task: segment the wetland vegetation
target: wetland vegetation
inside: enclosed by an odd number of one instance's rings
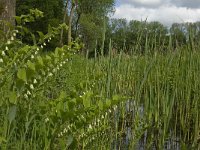
[[[129,22],[124,19],[111,19],[107,16],[114,9],[114,1],[110,0],[104,1],[98,1],[98,5],[91,5],[88,0],[78,1],[61,1],[50,0],[46,6],[33,0],[29,3],[18,0],[16,4],[17,8],[16,24],[5,19],[1,21],[0,50],[0,149],[4,150],[16,149],[51,150],[78,149],[82,150],[89,149],[97,149],[101,150],[112,149],[148,149],[169,150],[173,149],[182,150],[193,149],[200,149],[200,82],[199,76],[200,72],[200,27],[198,23],[173,24],[170,29],[158,22],[134,21]],[[32,3],[43,11],[31,9]],[[1,15],[5,15],[2,7],[0,7]],[[57,11],[58,7],[62,7],[62,10]],[[61,15],[52,15],[56,12]]]

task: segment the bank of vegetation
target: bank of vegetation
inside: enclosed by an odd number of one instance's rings
[[[0,149],[104,149],[200,149],[200,143],[200,97],[199,93],[200,87],[199,73],[200,59],[199,47],[200,23],[190,23],[174,24],[170,27],[166,27],[159,22],[133,21],[128,22],[124,19],[112,19],[108,16],[114,12],[114,0],[99,0],[65,1],[59,0],[37,1],[33,0],[27,1],[1,1],[0,10],[1,15],[0,50]],[[6,6],[12,8],[10,12],[6,10]],[[17,16],[13,17],[15,7]],[[10,21],[6,16],[10,16]]]

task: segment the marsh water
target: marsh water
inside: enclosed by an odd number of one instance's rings
[[[134,118],[136,110],[135,109],[136,106],[135,101],[131,100],[128,100],[124,105],[125,114],[128,114],[129,117],[124,119],[123,122],[124,125],[123,130],[123,136],[116,137],[118,138],[113,141],[112,148],[110,149],[117,150],[127,150],[131,149],[138,150],[144,150],[148,149],[152,150],[156,150],[158,149],[155,143],[152,143],[150,147],[145,147],[149,144],[147,141],[147,136],[148,132],[147,130],[145,131],[144,132],[141,138],[133,145],[132,145],[134,138],[135,135],[133,133],[132,125],[134,122]],[[163,148],[165,150],[181,150],[180,142],[179,138],[175,138],[177,137],[173,138],[170,138],[165,141]],[[119,118],[120,120],[119,114],[121,113],[119,107],[115,112],[115,118],[116,126],[119,126]],[[139,113],[139,117],[141,117],[141,119],[144,115],[144,109],[143,105],[138,106],[140,107],[137,106],[137,112]],[[169,135],[173,134],[174,133],[170,133]]]

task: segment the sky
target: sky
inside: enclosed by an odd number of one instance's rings
[[[158,21],[162,23],[167,26],[169,26],[174,23],[194,22],[199,21],[200,21],[200,0],[117,0],[116,3],[116,10],[114,15],[113,18],[125,18],[128,20],[141,20],[154,21]]]

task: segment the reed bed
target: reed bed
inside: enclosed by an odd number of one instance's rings
[[[177,50],[165,54],[157,52],[152,55],[137,55],[127,56],[126,54],[122,53],[116,56],[112,56],[90,59],[77,57],[71,65],[75,68],[80,65],[83,66],[82,74],[77,73],[78,78],[84,78],[88,81],[93,81],[93,86],[92,90],[105,99],[111,97],[117,93],[126,97],[127,101],[122,103],[106,119],[107,123],[112,126],[106,133],[110,142],[107,146],[107,148],[121,149],[125,148],[136,149],[142,148],[147,149],[175,149],[200,149],[200,119],[199,115],[200,105],[199,97],[200,85],[199,75],[200,59],[200,53],[197,51],[192,51],[188,48],[181,48]],[[97,140],[102,139],[99,136]]]
[[[41,55],[36,58],[35,63],[38,68],[37,80],[33,80],[34,88],[31,80],[31,86],[27,86],[27,82],[22,82],[24,86],[17,82],[16,85],[23,87],[23,91],[32,90],[31,96],[16,95],[14,92],[18,87],[14,87],[16,77],[26,81],[26,69],[13,69],[12,67],[8,70],[16,72],[11,79],[5,81],[0,89],[1,98],[0,121],[0,149],[81,149],[97,149],[101,150],[110,149],[194,149],[200,149],[200,81],[199,77],[200,71],[200,54],[198,46],[189,40],[186,46],[173,48],[171,39],[167,47],[156,47],[157,40],[150,42],[147,36],[145,45],[140,44],[141,36],[143,33],[142,30],[135,45],[132,49],[130,54],[125,53],[125,48],[113,56],[112,49],[112,42],[110,40],[108,56],[99,56],[95,49],[95,58],[88,58],[88,51],[86,57],[81,56],[68,53],[69,48],[66,46],[56,49],[54,54]],[[20,49],[25,55],[30,52],[29,48],[33,50],[37,48],[25,46]],[[32,72],[34,69],[34,65],[27,61],[26,67],[32,65]],[[58,64],[66,58],[67,58],[65,63]],[[8,96],[10,88],[14,91]],[[49,61],[56,66],[50,65],[48,69]],[[45,71],[47,71],[49,78],[46,77]],[[59,70],[50,74],[56,68]],[[43,73],[39,72],[43,66]],[[43,74],[43,80],[41,80],[41,74]],[[144,47],[144,51],[139,53]],[[25,47],[28,52],[24,51]]]

